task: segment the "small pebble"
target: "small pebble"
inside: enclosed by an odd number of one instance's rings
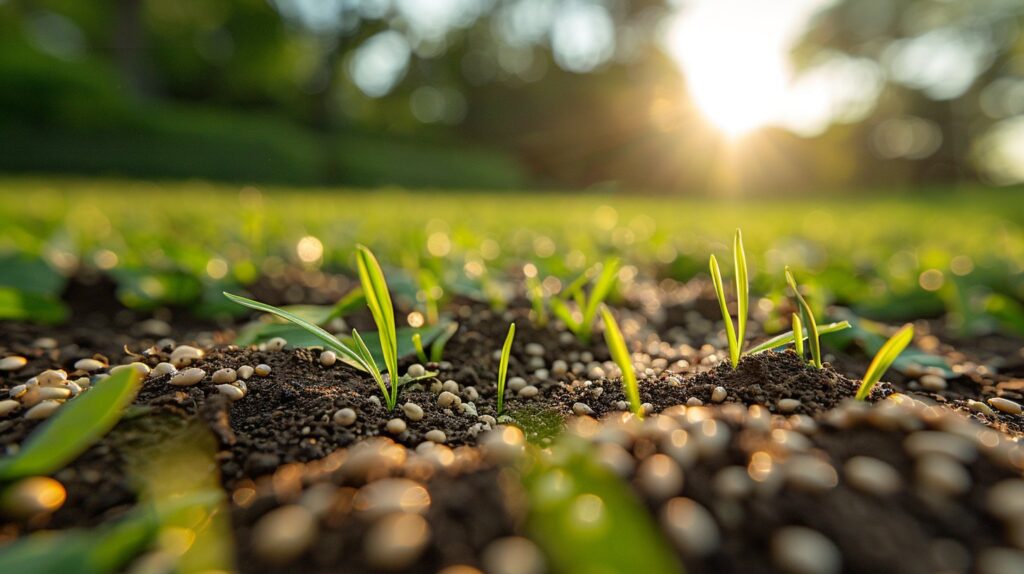
[[[8,356],[0,360],[0,371],[15,371],[21,369],[27,364],[27,360],[25,357],[17,356]]]
[[[330,350],[325,350],[320,354],[319,361],[323,366],[327,367],[331,367],[336,363],[337,359],[337,355],[334,351]]]
[[[726,389],[721,386],[716,386],[712,392],[711,401],[715,403],[722,403],[726,399],[728,394]]]
[[[990,488],[986,495],[986,508],[990,514],[1007,521],[1024,521],[1024,480],[1016,478],[1007,478],[997,483]]]
[[[202,381],[206,374],[202,369],[196,368],[189,368],[175,374],[170,378],[169,383],[175,386],[192,386]]]
[[[214,383],[221,384],[226,384],[235,382],[237,379],[237,374],[235,370],[231,368],[223,368],[214,372],[211,379]]]
[[[51,337],[42,337],[35,340],[31,346],[46,350],[54,349],[58,346],[58,341]]]
[[[478,421],[479,420],[491,426],[491,427],[496,426],[497,423],[495,418],[490,415],[482,415],[478,417]]]
[[[523,378],[519,377],[510,377],[506,383],[508,388],[513,392],[517,392],[527,386],[527,382]]]
[[[447,408],[457,404],[461,404],[461,400],[458,396],[453,393],[449,391],[443,391],[438,397],[437,404],[443,408]]]
[[[267,341],[264,348],[268,351],[275,352],[283,350],[287,344],[286,338],[278,337],[274,337]]]
[[[31,408],[25,413],[24,417],[29,420],[40,420],[48,418],[62,406],[62,402],[55,400],[45,400],[40,402]]]
[[[445,443],[447,439],[446,435],[443,431],[436,429],[428,431],[429,432],[425,433],[424,438],[429,441],[434,443],[441,444]]]
[[[244,398],[245,392],[237,386],[230,384],[219,384],[215,387],[220,393],[226,395],[231,401],[236,401]]]
[[[663,507],[661,514],[661,524],[671,540],[685,555],[692,557],[700,557],[712,553],[720,546],[720,535],[717,523],[711,513],[701,505],[692,499],[681,497],[671,498]]]
[[[0,400],[0,417],[6,416],[16,411],[21,405],[18,401],[10,399]]]
[[[802,455],[790,458],[785,464],[785,474],[788,483],[794,487],[809,492],[823,491],[835,487],[838,483],[838,476],[835,470],[829,463],[812,456]]]
[[[881,496],[895,494],[902,488],[902,479],[900,473],[889,464],[876,458],[865,456],[856,456],[849,459],[844,466],[844,475],[847,482],[856,489],[866,493]]]
[[[773,562],[778,569],[789,574],[837,574],[841,571],[842,559],[841,553],[835,544],[822,534],[810,528],[795,526],[788,526],[776,531],[772,538],[771,545]]]
[[[536,386],[532,385],[528,385],[522,388],[518,393],[518,396],[524,398],[531,398],[536,396],[539,394],[539,390]]]
[[[689,397],[686,402],[686,406],[691,407],[699,407],[704,405],[703,401],[696,397]]]
[[[397,435],[402,433],[406,431],[407,426],[405,421],[399,418],[394,418],[389,420],[386,424],[386,430],[391,434]]]
[[[79,360],[74,363],[74,369],[87,372],[91,372],[105,368],[106,365],[102,362],[98,360],[90,358],[85,358]]]
[[[414,364],[409,366],[406,373],[409,377],[414,378],[419,378],[425,376],[426,370],[422,365],[418,364]]]
[[[154,378],[170,374],[173,374],[177,372],[177,368],[170,363],[166,362],[161,362],[153,368],[150,372],[149,377]]]
[[[800,400],[789,398],[779,400],[777,404],[777,408],[779,412],[785,414],[789,414],[795,412],[802,404]]]
[[[919,382],[923,389],[933,392],[938,392],[946,390],[947,386],[947,383],[946,379],[938,375],[932,374],[928,374],[920,377]]]
[[[243,365],[237,369],[237,374],[242,380],[246,380],[250,379],[253,375],[255,370],[252,366],[247,365]]]
[[[1005,413],[1016,415],[1022,414],[1022,407],[1019,403],[1000,397],[994,397],[989,399],[988,400],[988,404]]]
[[[253,372],[256,376],[263,377],[268,376],[271,372],[271,366],[264,364],[259,364],[254,368]]]
[[[271,511],[258,520],[252,531],[252,547],[257,555],[274,563],[287,563],[302,554],[313,542],[317,533],[317,523],[314,514],[303,506],[293,504],[280,507]]]
[[[1002,547],[992,547],[982,550],[977,560],[977,574],[1019,574],[1024,571],[1024,551]]]
[[[525,353],[530,356],[534,356],[541,357],[545,354],[545,348],[541,345],[537,343],[528,343],[525,347]]]
[[[334,422],[343,426],[350,426],[356,422],[357,418],[356,412],[350,408],[342,408],[334,413],[333,418]]]
[[[416,422],[422,420],[424,413],[423,409],[418,404],[411,402],[407,402],[402,407],[403,412],[410,421]]]
[[[575,402],[572,407],[573,413],[578,416],[592,415],[594,411],[586,404],[581,402]]]

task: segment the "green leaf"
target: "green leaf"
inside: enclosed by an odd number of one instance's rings
[[[16,254],[0,255],[0,269],[4,269],[0,276],[0,287],[7,287],[27,295],[33,295],[45,298],[58,299],[66,283],[66,278],[42,258]]]
[[[738,364],[740,356],[739,347],[731,316],[728,311],[726,299],[719,266],[715,256],[711,254],[709,262],[709,267],[714,287],[726,329],[727,338],[732,366],[735,368]]]
[[[622,372],[622,384],[634,415],[639,418],[643,418],[643,410],[641,404],[637,379],[633,368],[629,351],[616,321],[606,306],[602,306],[601,313],[605,326],[604,334],[606,342],[612,357]]]
[[[249,345],[267,341],[276,337],[284,337],[292,346],[303,347],[321,346],[324,341],[298,324],[286,322],[257,320],[241,328],[234,342],[239,345]],[[364,298],[361,288],[356,287],[333,306],[321,305],[292,305],[279,308],[317,326],[323,327],[333,319],[346,316],[363,303]]]
[[[395,401],[392,397],[392,388],[398,388],[390,382],[397,379],[389,379],[386,383],[382,374],[363,339],[359,334],[357,330],[353,329],[352,334],[355,348],[359,354],[360,360],[369,367],[369,372],[377,383],[385,399],[388,410],[393,410]]]
[[[412,342],[413,334],[419,334],[424,345],[429,345],[449,328],[450,323],[443,321],[436,325],[430,325],[418,328],[402,327],[396,330],[398,344],[397,354],[400,359],[416,354],[416,350]],[[375,330],[359,333],[367,345],[375,364],[381,369],[386,369],[387,364],[381,350],[379,333]],[[343,341],[350,345],[354,342],[351,338],[344,338]]]
[[[772,338],[748,350],[746,354],[755,354],[781,347],[794,342],[795,338],[794,331],[789,331]],[[817,330],[819,335],[823,335],[837,332],[852,327],[848,321],[842,321],[827,324],[817,325]],[[802,332],[802,339],[806,340],[808,335]],[[803,322],[799,321],[802,328]]]
[[[358,270],[367,305],[371,312],[378,330],[381,350],[385,364],[392,380],[397,380],[398,376],[398,342],[392,302],[383,272],[376,258],[370,250],[364,246],[357,245],[357,258]]]
[[[809,333],[808,340],[812,356],[812,363],[819,369],[823,367],[821,356],[819,334],[812,309],[801,294],[799,290],[796,281],[787,265],[785,272],[787,282],[793,291],[797,299],[805,320]]]
[[[33,475],[49,475],[62,468],[80,455],[113,428],[120,419],[124,410],[134,399],[141,384],[139,374],[133,369],[125,369],[103,380],[68,403],[28,437],[17,454],[0,460],[0,480],[7,481]]]
[[[62,323],[67,319],[68,309],[60,300],[55,297],[26,292],[10,287],[0,287],[0,320],[31,321],[50,324]]]
[[[913,325],[907,324],[885,342],[874,357],[865,374],[861,385],[856,395],[856,400],[865,400],[869,395],[871,390],[885,372],[913,339],[914,332]]]
[[[586,337],[588,339],[599,307],[608,296],[615,285],[620,264],[619,259],[613,258],[604,262],[601,272],[582,309],[582,327]]]
[[[511,323],[502,349],[499,366],[497,385],[497,412],[499,416],[503,413],[504,395],[506,381],[508,364],[515,332],[515,323]]]
[[[438,335],[431,346],[431,361],[440,363],[443,358],[443,354],[446,344],[451,338],[458,331],[459,325],[457,322],[453,322],[444,326],[444,330]]]
[[[232,301],[255,310],[266,312],[281,318],[298,326],[330,348],[341,354],[340,359],[347,364],[361,370],[369,372],[368,366],[362,363],[359,355],[336,337],[320,327],[298,316],[283,309],[233,294],[224,292],[225,296]]]
[[[422,340],[420,333],[413,333],[411,337],[412,341],[417,357],[422,363],[426,364],[429,360],[426,353]]]
[[[734,257],[735,278],[738,308],[736,342],[741,353],[745,339],[749,300],[749,282],[747,264],[742,239],[741,229],[737,229],[734,238],[734,245],[733,249]]]
[[[796,355],[797,354],[802,360],[804,356],[804,338],[802,322],[798,313],[792,313],[791,321],[793,327],[792,331]],[[819,334],[821,332],[819,328]]]

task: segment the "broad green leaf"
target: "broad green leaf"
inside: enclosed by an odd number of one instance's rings
[[[874,386],[885,372],[913,339],[914,332],[913,325],[907,324],[885,342],[874,357],[867,370],[856,396],[856,400],[865,400]]]
[[[16,254],[5,254],[0,256],[0,268],[4,271],[0,275],[0,287],[7,287],[22,293],[47,298],[58,298],[63,290],[67,279],[42,258]]]
[[[356,352],[333,335],[320,327],[292,313],[276,307],[243,297],[225,292],[224,295],[229,299],[239,304],[255,310],[266,312],[286,320],[300,327],[330,348],[340,353],[340,359],[347,364],[363,371],[369,371],[367,365],[362,364],[360,356]]]
[[[748,350],[746,354],[755,354],[781,347],[794,342],[795,338],[793,331],[789,331],[776,336]],[[837,332],[852,327],[848,321],[841,321],[827,324],[817,325],[817,330],[819,335],[823,335]],[[802,332],[802,339],[806,340],[808,335]],[[802,327],[802,321],[800,323]]]
[[[35,475],[49,475],[64,467],[100,439],[116,425],[125,409],[134,399],[141,384],[139,374],[133,369],[125,369],[96,384],[87,391],[69,402],[27,438],[17,454],[0,459],[0,480],[10,480]]]
[[[508,364],[515,332],[515,323],[511,323],[501,353],[499,365],[497,385],[497,412],[499,416],[503,413],[504,393],[506,382]]]
[[[643,417],[643,410],[641,404],[637,379],[632,365],[630,353],[615,319],[606,306],[602,306],[601,313],[605,325],[604,334],[607,346],[613,359],[617,364],[622,372],[622,382],[625,393],[629,401],[633,414],[639,418]]]

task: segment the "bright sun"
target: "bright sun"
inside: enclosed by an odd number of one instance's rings
[[[690,95],[703,114],[725,134],[735,138],[780,120],[785,110],[788,89],[793,75],[787,54],[810,14],[828,0],[797,0],[781,3],[758,0],[700,0],[686,5],[667,33],[667,48],[683,69]]]

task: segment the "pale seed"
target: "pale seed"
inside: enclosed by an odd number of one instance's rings
[[[211,379],[214,383],[223,384],[232,383],[237,380],[237,374],[235,370],[231,368],[223,368],[214,372]]]
[[[8,356],[0,360],[0,371],[15,371],[21,369],[27,364],[27,360],[25,357],[17,356]]]
[[[67,379],[67,373],[62,370],[48,370],[35,377],[37,383],[41,386],[45,386],[62,385]]]
[[[771,544],[773,562],[778,569],[789,574],[838,574],[841,570],[842,556],[835,544],[821,533],[806,527],[790,526],[779,530],[774,534]]]
[[[24,414],[25,418],[29,420],[39,420],[46,419],[59,409],[63,403],[56,400],[44,400],[31,408]]]
[[[244,380],[250,379],[254,373],[254,368],[248,365],[244,365],[238,368],[237,373],[240,378]]]
[[[531,398],[536,396],[539,394],[539,390],[536,386],[532,385],[527,385],[518,392],[518,396],[525,398]]]
[[[1022,413],[1022,407],[1019,403],[1000,397],[995,397],[988,399],[988,404],[1003,412],[1010,414],[1018,415]]]
[[[704,556],[713,552],[717,549],[720,543],[720,535],[717,523],[711,513],[701,505],[692,499],[681,497],[677,497],[668,501],[661,510],[661,522],[669,537],[682,552],[688,556],[697,557]]]
[[[424,376],[426,372],[425,368],[419,364],[412,364],[407,370],[407,375],[412,378],[419,378]]]
[[[302,554],[313,542],[317,533],[317,524],[315,516],[307,508],[293,504],[280,507],[263,516],[256,524],[253,530],[253,549],[261,557],[276,563],[286,563]]]
[[[415,422],[422,420],[424,413],[423,409],[417,403],[408,402],[403,405],[402,410],[408,419]]]
[[[104,368],[105,364],[98,360],[90,358],[83,358],[74,363],[74,369],[87,372],[95,371]]]
[[[453,393],[449,391],[443,391],[438,397],[438,405],[445,408],[462,403],[458,396]]]
[[[155,367],[150,371],[149,378],[154,378],[170,374],[173,374],[177,372],[177,368],[170,363],[166,362],[161,362]]]
[[[202,369],[196,368],[189,368],[179,372],[170,378],[169,384],[176,386],[192,386],[202,381],[206,374]]]
[[[140,362],[134,362],[129,364],[115,366],[109,370],[110,374],[115,374],[127,369],[135,369],[141,376],[145,377],[149,374],[151,370],[149,366]]]
[[[253,371],[256,376],[264,377],[268,376],[271,372],[271,366],[264,364],[258,364]]]
[[[425,433],[424,438],[431,442],[441,444],[445,443],[447,438],[444,432],[440,430],[435,429]]]
[[[722,403],[726,399],[728,394],[726,389],[721,386],[717,386],[712,392],[711,401],[715,403]]]
[[[855,488],[869,494],[880,495],[894,494],[902,488],[902,479],[900,473],[889,464],[876,458],[865,456],[854,456],[844,464],[844,474],[847,482]]]
[[[933,392],[946,391],[947,385],[945,378],[934,374],[928,374],[920,377],[919,382],[924,389]]]
[[[245,396],[245,392],[240,388],[231,384],[218,384],[216,387],[218,391],[226,396],[232,401],[236,401],[241,399]]]
[[[342,408],[334,413],[333,418],[334,422],[343,426],[350,426],[356,422],[357,416],[354,410],[350,408]]]
[[[180,345],[173,350],[170,356],[170,363],[177,368],[190,365],[193,360],[195,360],[202,358],[204,354],[202,350],[188,345]]]
[[[547,568],[543,554],[535,543],[524,537],[506,537],[491,542],[484,550],[482,557],[482,563],[485,572],[492,574],[543,574]]]
[[[782,413],[787,414],[795,412],[802,404],[800,400],[789,398],[778,400],[777,407],[779,412]]]
[[[14,412],[21,406],[19,402],[15,400],[9,399],[4,400],[0,400],[0,417],[6,416]]]
[[[335,364],[337,360],[337,356],[335,352],[330,350],[326,350],[320,354],[319,360],[321,364],[326,367],[330,367]]]
[[[430,537],[429,523],[421,515],[405,512],[389,514],[374,523],[367,534],[364,542],[366,557],[369,563],[376,568],[387,570],[395,570],[404,569],[414,564],[422,553]]]
[[[66,500],[66,491],[63,485],[55,479],[41,476],[23,478],[7,488],[0,502],[1,513],[22,519],[28,519],[39,515],[52,513],[60,508]]]
[[[395,435],[400,434],[406,430],[407,426],[404,420],[398,418],[394,418],[389,420],[386,424],[386,430],[390,433]]]

